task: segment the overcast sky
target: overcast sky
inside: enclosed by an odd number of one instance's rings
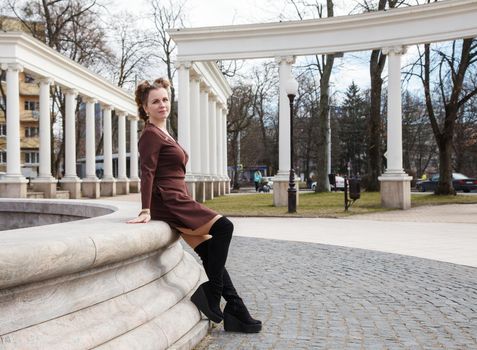
[[[218,26],[225,25],[258,23],[267,22],[275,22],[282,20],[298,19],[294,9],[287,0],[187,0],[185,9],[186,27]],[[369,88],[369,52],[346,53],[343,58],[336,58],[331,80],[334,86],[333,90],[344,92],[353,81],[363,89]],[[134,8],[130,6],[133,0],[112,0],[117,6],[114,10],[121,9],[143,14],[150,11],[150,1],[144,0],[136,0]],[[335,0],[335,16],[342,16],[350,13],[356,5],[357,0]],[[307,18],[316,17],[316,10],[310,9]],[[327,2],[319,0],[323,3]]]

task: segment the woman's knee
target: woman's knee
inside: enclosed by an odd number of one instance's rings
[[[216,235],[229,235],[231,236],[234,230],[234,226],[232,222],[226,217],[225,216],[221,216],[218,220],[216,220],[210,229],[209,234],[213,236]]]

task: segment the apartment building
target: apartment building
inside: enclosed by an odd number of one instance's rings
[[[33,178],[37,176],[39,164],[39,87],[32,77],[24,73],[20,73],[20,84],[19,88],[20,92],[20,137],[22,174],[28,178]],[[4,74],[1,75],[1,83],[2,87],[0,97],[0,172],[6,172],[6,162],[7,158],[6,145],[7,126],[6,125],[5,107],[5,101],[6,83]]]

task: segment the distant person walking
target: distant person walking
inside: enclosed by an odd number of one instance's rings
[[[225,266],[234,226],[227,218],[193,200],[188,192],[185,180],[186,164],[189,158],[186,152],[168,132],[166,126],[170,111],[170,81],[160,78],[151,84],[146,81],[139,84],[136,90],[136,101],[140,117],[145,121],[145,126],[140,137],[139,146],[141,169],[141,193],[142,209],[137,217],[128,221],[130,223],[146,223],[151,220],[162,220],[180,232],[185,242],[190,245],[201,258],[209,280],[200,285],[191,297],[191,301],[212,321],[218,323],[224,320],[224,330],[229,331],[252,333],[261,331],[262,326],[261,322],[252,318],[234,286]],[[224,310],[220,308],[221,296],[227,301]]]
[[[260,171],[260,170],[257,169],[254,174],[254,177],[255,189],[257,193],[259,190],[262,179],[262,175]]]

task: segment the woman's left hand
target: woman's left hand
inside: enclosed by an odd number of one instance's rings
[[[142,213],[137,217],[126,222],[129,223],[148,223],[151,219],[151,218],[150,214],[146,213]]]

